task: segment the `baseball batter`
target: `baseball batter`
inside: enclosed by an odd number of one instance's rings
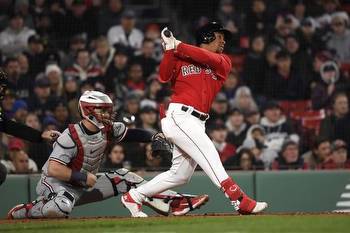
[[[221,88],[231,69],[231,62],[229,57],[223,54],[225,42],[230,33],[219,24],[215,22],[211,22],[198,30],[196,38],[198,47],[177,41],[166,27],[161,34],[165,51],[163,59],[160,65],[160,82],[171,82],[173,94],[165,116],[161,121],[162,129],[165,136],[174,143],[172,166],[169,171],[160,174],[147,183],[131,190],[122,196],[121,201],[129,210],[134,217],[144,216],[141,205],[145,199],[165,190],[187,183],[190,179],[198,163],[217,187],[221,189],[230,200],[235,209],[242,214],[249,214],[261,212],[268,206],[266,202],[258,202],[248,197],[225,171],[218,154],[212,142],[205,132],[205,122],[209,117],[208,113],[214,98]]]
[[[25,218],[64,217],[68,216],[71,212],[74,206],[103,200],[121,193],[125,193],[132,187],[136,187],[146,182],[143,178],[125,169],[120,169],[116,171],[102,174],[98,178],[96,175],[103,158],[105,149],[109,140],[119,141],[124,140],[143,142],[151,142],[152,136],[148,131],[140,129],[127,129],[122,122],[112,122],[112,114],[113,104],[110,98],[106,95],[100,92],[94,91],[87,91],[79,98],[79,110],[83,118],[79,123],[70,125],[57,140],[55,144],[52,152],[44,166],[41,178],[37,185],[36,191],[39,196],[36,200],[28,204],[20,204],[11,209],[8,214],[8,218],[12,219]],[[171,191],[166,191],[155,196],[144,202],[149,206],[159,213],[166,215],[170,213],[174,215],[182,215],[204,204],[208,199],[207,195],[197,196],[184,195]]]

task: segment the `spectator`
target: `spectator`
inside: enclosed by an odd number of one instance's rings
[[[107,153],[106,161],[103,163],[101,171],[115,170],[121,168],[123,168],[124,159],[125,159],[124,149],[122,145],[117,143],[115,143],[111,145]]]
[[[299,144],[294,141],[290,140],[286,140],[283,144],[280,152],[278,158],[275,159],[271,166],[272,170],[286,170],[303,169],[304,165],[303,164],[303,160],[300,155],[299,152]]]
[[[331,146],[331,157],[324,166],[325,169],[350,169],[350,161],[348,158],[347,144],[343,141],[341,140],[337,140],[333,142]]]
[[[54,130],[58,131],[58,123],[56,119],[51,115],[47,115],[43,120],[43,129],[46,130]]]
[[[251,92],[249,88],[245,86],[241,86],[236,90],[235,97],[232,102],[231,107],[233,108],[237,108],[244,114],[250,112],[259,110],[254,100]]]
[[[299,141],[299,137],[294,131],[290,123],[287,119],[282,113],[282,110],[276,101],[269,101],[265,106],[264,111],[264,115],[260,123],[264,129],[266,133],[266,144],[269,148],[279,152],[283,143],[283,141],[289,138],[297,142]]]
[[[110,64],[104,76],[104,82],[108,93],[113,93],[117,98],[122,99],[124,95],[125,97],[126,87],[123,85],[126,81],[127,77],[129,56],[129,52],[127,48],[123,47],[118,47],[114,55],[113,61]]]
[[[5,56],[12,56],[20,53],[24,51],[27,47],[27,43],[28,39],[30,36],[35,34],[35,31],[25,26],[24,27],[24,23],[23,16],[19,14],[13,14],[10,16],[10,20],[9,25],[5,30],[0,33],[0,50],[3,54]]]
[[[96,41],[96,48],[92,55],[91,54],[92,62],[100,68],[102,72],[102,74],[106,74],[107,69],[113,60],[114,55],[115,51],[114,47],[111,47],[108,42],[107,38],[104,36],[100,36]]]
[[[142,65],[139,63],[133,63],[132,65],[131,63],[128,69],[128,75],[126,83],[126,87],[130,90],[133,91],[137,91],[143,94],[144,91],[146,87],[145,84],[143,73]]]
[[[13,119],[17,122],[24,123],[25,121],[25,119],[28,113],[28,107],[25,101],[21,100],[16,100],[13,105],[12,111],[13,113]]]
[[[64,95],[64,99],[67,103],[72,100],[76,98],[79,94],[79,89],[78,91],[79,86],[78,82],[76,78],[72,76],[65,76],[64,79],[63,89]]]
[[[222,123],[226,122],[228,109],[229,109],[228,102],[227,98],[225,94],[221,92],[219,92],[216,96],[213,103],[211,107],[210,114],[209,112],[210,117],[207,121],[206,123],[208,126],[212,124],[218,123]]]
[[[114,26],[120,24],[121,14],[123,10],[123,1],[121,0],[108,0],[108,4],[106,8],[102,10],[98,16],[98,31],[100,35],[106,35],[109,29]]]
[[[119,117],[123,118],[124,116],[131,115],[136,117],[137,120],[138,118],[138,114],[140,106],[140,99],[141,99],[139,94],[135,92],[129,92],[125,98],[123,109],[119,115]],[[120,120],[122,120],[121,118]]]
[[[252,125],[248,130],[246,139],[245,139],[241,148],[246,148],[250,150],[254,155],[255,161],[258,164],[263,164],[263,165],[266,169],[270,169],[271,164],[278,155],[277,155],[276,151],[269,149],[266,145],[266,134],[264,128],[259,125]]]
[[[15,93],[11,90],[7,89],[5,92],[4,96],[2,100],[0,100],[1,102],[2,113],[7,119],[11,119],[13,116],[12,111],[15,100],[16,102],[16,97]]]
[[[294,34],[290,34],[290,35],[286,37],[286,49],[290,55],[291,56],[292,64],[292,68],[296,70],[297,72],[305,82],[306,87],[309,87],[311,83],[312,79],[311,72],[313,71],[311,70],[312,64],[312,59],[306,51],[300,49],[300,45],[298,37]],[[306,96],[302,96],[306,99],[310,99],[310,91],[305,91]]]
[[[33,160],[29,158],[27,153],[24,150],[25,145],[21,139],[16,138],[12,138],[9,142],[8,148],[9,150],[9,155],[10,161],[7,162],[7,168],[9,173],[20,174],[24,174],[33,173],[38,171],[38,168],[36,164]]]
[[[148,39],[147,38],[143,40],[141,50],[141,54],[133,58],[133,62],[141,64],[143,72],[145,77],[147,77],[153,73],[156,72],[156,68],[158,64],[158,63],[153,56],[155,52],[155,43],[152,41],[154,40]]]
[[[46,51],[45,50],[44,43],[41,37],[40,36],[35,34],[35,35],[30,36],[28,40],[28,49],[25,53],[29,60],[29,72],[32,77],[34,77],[40,73],[45,71],[46,64],[48,59],[48,55]]]
[[[68,107],[63,101],[59,101],[54,105],[53,110],[53,115],[57,122],[57,125],[58,131],[62,132],[67,128],[69,123],[70,123]]]
[[[148,77],[146,85],[147,86],[145,94],[145,96],[148,100],[157,101],[157,93],[162,89],[162,85],[159,80],[159,75],[155,73],[153,74],[152,74]]]
[[[244,148],[240,148],[242,149],[239,149],[236,155],[230,159],[225,162],[224,164],[227,168],[229,166],[234,168],[235,169],[246,171],[251,170],[259,170],[264,168],[264,164],[260,161],[256,161],[255,157],[253,153],[250,149]]]
[[[4,63],[4,71],[6,72],[7,76],[7,88],[15,92],[16,92],[16,90],[17,84],[20,79],[21,75],[21,72],[18,60],[16,58],[12,57],[11,58],[7,58]]]
[[[29,98],[30,93],[34,92],[33,91],[33,87],[34,81],[33,77],[29,72],[29,61],[27,55],[23,54],[19,54],[17,58],[18,63],[20,68],[20,75],[18,81],[17,80],[16,91],[19,99],[20,98],[26,100]]]
[[[350,62],[350,53],[349,49],[344,49],[346,48],[350,48],[350,30],[346,28],[349,26],[349,18],[346,12],[338,12],[333,14],[332,15],[331,26],[333,32],[328,42],[327,43],[328,47],[332,49],[335,49],[337,54],[339,57],[341,62]]]
[[[154,57],[158,63],[159,62],[160,62],[163,56],[163,48],[161,43],[162,43],[160,36],[160,30],[159,25],[151,23],[146,26],[145,33],[145,38],[150,39],[154,42],[154,53],[152,57]]]
[[[140,114],[140,116],[141,124],[139,128],[142,128],[149,131],[153,134],[158,132],[159,130],[157,123],[157,114],[156,103],[154,103],[154,105],[149,104],[142,106],[141,106],[139,114]]]
[[[349,103],[347,95],[341,92],[335,94],[333,98],[332,105],[332,110],[333,110],[331,114],[321,121],[320,130],[320,136],[327,138],[333,141],[334,140],[339,139],[344,140],[348,145],[350,142],[350,122]]]
[[[51,113],[50,108],[51,110],[51,106],[53,106],[55,99],[54,97],[50,96],[50,85],[49,80],[45,78],[43,74],[38,76],[35,82],[34,89],[34,93],[28,100],[28,110],[32,112],[34,112],[38,115],[40,119],[43,119],[47,114]]]
[[[230,111],[228,115],[228,119],[225,124],[228,130],[227,141],[232,144],[236,146],[237,148],[242,145],[243,142],[246,137],[247,132],[249,127],[245,122],[243,113],[239,110],[239,109],[235,108]]]
[[[335,62],[331,61],[327,61],[322,64],[320,68],[320,78],[311,90],[311,95],[312,105],[313,109],[318,109],[329,108],[331,99],[334,93],[346,89],[346,84],[340,78],[339,70],[338,66]]]
[[[281,51],[276,55],[277,63],[277,67],[274,69],[267,75],[264,86],[264,92],[267,97],[272,98],[278,100],[297,100],[304,99],[305,93],[307,86],[307,82],[302,78],[300,74],[297,70],[293,70],[291,64],[291,58],[289,54],[285,51]]]
[[[127,10],[123,12],[120,25],[111,27],[109,30],[107,35],[109,43],[112,46],[116,44],[121,44],[125,46],[129,46],[136,50],[141,48],[142,43],[144,36],[141,30],[135,28],[136,18],[135,12],[131,10]]]
[[[298,28],[299,24],[298,20],[292,15],[290,14],[281,14],[277,16],[275,24],[275,29],[276,31],[272,39],[271,38],[271,43],[281,47],[285,47],[285,39],[289,34],[294,33],[297,28]]]
[[[261,119],[261,115],[259,111],[252,111],[247,113],[246,113],[244,117],[246,122],[250,125],[259,124]]]
[[[304,1],[302,0],[299,0],[295,1],[295,2],[293,6],[293,14],[300,23],[305,17],[306,15],[306,6]]]
[[[269,45],[266,49],[265,58],[267,62],[267,68],[266,73],[271,72],[277,64],[277,62],[276,55],[282,50],[281,47],[280,47],[276,45]]]
[[[231,101],[233,100],[237,89],[239,85],[240,81],[239,73],[236,70],[232,69],[224,83],[221,91],[225,94],[228,100]]]
[[[78,34],[70,38],[69,46],[68,50],[68,54],[65,55],[62,60],[62,65],[63,69],[65,69],[73,65],[78,51],[86,49],[87,41],[85,37],[81,35]]]
[[[50,86],[50,94],[53,96],[57,97],[61,97],[63,93],[63,82],[62,71],[58,65],[54,64],[50,64],[46,66],[45,73],[45,77],[49,80]]]
[[[331,144],[329,140],[329,139],[318,137],[315,141],[311,151],[305,153],[302,157],[304,161],[306,168],[311,169],[323,169],[325,164],[331,159]]]
[[[228,131],[225,125],[221,123],[216,123],[211,127],[210,134],[209,134],[212,141],[215,147],[219,154],[221,162],[224,163],[232,157],[235,156],[236,147],[233,144],[226,142]]]
[[[322,36],[318,29],[317,23],[314,18],[310,17],[307,17],[301,21],[301,26],[296,32],[299,38],[300,44],[300,50],[303,51],[307,52],[309,55],[314,54],[318,51],[319,51],[323,48],[325,48],[325,43],[322,38]]]
[[[44,143],[26,143],[27,145],[27,152],[30,158],[32,158],[40,169],[43,166],[46,161],[48,156],[52,150],[52,146],[48,144]],[[31,127],[40,131],[42,131],[42,128],[39,120],[37,115],[33,112],[29,112],[26,117],[25,122],[26,125]]]
[[[267,13],[265,1],[263,0],[253,0],[252,3],[251,8],[248,12],[246,18],[249,20],[246,20],[246,27],[248,35],[251,36],[255,34],[256,33],[267,33],[269,30],[269,17]]]
[[[242,76],[245,84],[249,87],[254,95],[258,97],[263,95],[263,87],[265,79],[266,69],[266,63],[264,57],[265,43],[265,39],[263,35],[256,35],[251,39],[251,43],[250,48],[244,63],[243,72]]]
[[[163,169],[169,167],[171,158],[160,157],[153,157],[152,153],[151,144],[146,144],[145,147],[145,160],[146,170],[152,171],[157,170],[159,170],[158,171]]]
[[[102,75],[102,70],[94,65],[92,62],[91,57],[89,50],[85,49],[81,49],[77,51],[75,62],[73,65],[65,70],[65,75],[72,76],[76,78],[81,81],[84,81],[88,79],[92,79],[97,82],[98,78]]]

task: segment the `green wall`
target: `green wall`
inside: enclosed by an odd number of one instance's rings
[[[307,212],[330,211],[337,209],[336,204],[339,201],[350,201],[350,199],[341,199],[341,194],[346,192],[345,186],[350,183],[350,171],[277,171],[275,172],[233,172],[229,173],[243,189],[246,193],[255,198],[269,202],[269,212]],[[30,201],[36,198],[35,190],[36,184],[39,179],[39,175],[24,176],[26,175],[9,175],[7,180],[0,188],[0,218],[5,217],[8,210],[16,204]],[[198,214],[232,212],[233,210],[229,203],[220,190],[215,187],[206,175],[201,172],[196,172],[189,184],[176,190],[184,193],[195,194],[208,194],[211,200],[202,208],[194,212]],[[76,207],[71,216],[129,216],[128,212],[120,203],[120,196],[97,203]],[[145,210],[149,215],[154,213],[149,210]],[[348,208],[350,211],[350,207],[341,207],[341,209]],[[147,175],[146,178],[152,178]]]

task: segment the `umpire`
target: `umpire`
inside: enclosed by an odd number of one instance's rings
[[[3,115],[1,105],[0,107],[0,131],[13,136],[32,142],[36,143],[40,143],[46,141],[52,142],[56,140],[56,139],[60,134],[58,131],[50,130],[42,132],[17,122],[8,119]],[[0,100],[2,100],[6,91],[8,83],[6,73],[0,69]],[[0,162],[0,185],[5,181],[6,177],[6,169]]]

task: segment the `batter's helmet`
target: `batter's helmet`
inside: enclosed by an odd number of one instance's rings
[[[215,36],[214,32],[221,32],[224,34],[226,42],[231,36],[231,32],[225,29],[224,28],[222,25],[216,22],[210,22],[208,23],[197,30],[196,35],[196,41],[197,45],[204,44],[208,44],[215,40],[216,37]]]

